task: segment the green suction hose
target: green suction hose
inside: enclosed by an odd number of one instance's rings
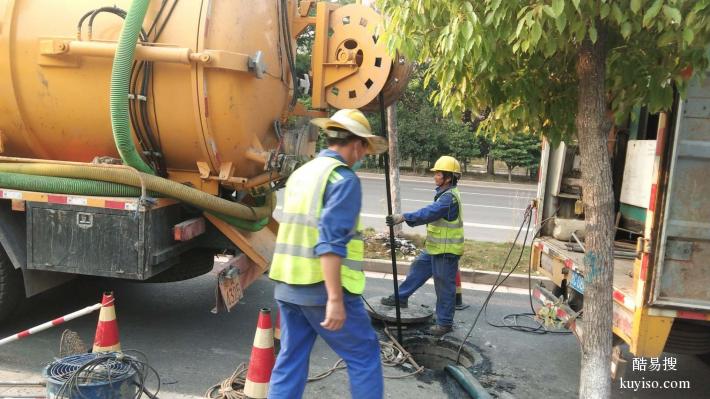
[[[110,88],[110,106],[111,120],[114,140],[120,156],[124,163],[144,173],[154,174],[153,170],[144,161],[136,150],[132,137],[130,128],[129,101],[128,95],[132,65],[134,60],[135,48],[149,4],[149,0],[133,0],[130,8],[127,13],[119,39],[112,68]]]
[[[173,181],[127,169],[111,167],[89,167],[73,165],[34,163],[0,163],[0,172],[40,176],[48,176],[94,180],[117,183],[140,188],[144,183],[146,189],[181,201],[213,213],[249,221],[260,221],[271,216],[276,201],[271,197],[268,205],[252,207],[226,200],[200,191]]]
[[[6,188],[20,190],[34,191],[58,194],[83,195],[96,196],[125,197],[137,197],[141,195],[141,190],[137,188],[109,182],[93,181],[69,178],[27,175],[11,173],[0,173],[0,186]]]

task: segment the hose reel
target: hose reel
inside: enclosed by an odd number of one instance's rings
[[[404,89],[412,68],[401,56],[394,62],[388,53],[384,42],[379,40],[380,36],[384,29],[382,17],[373,9],[362,5],[352,4],[340,7],[330,7],[326,4],[318,4],[320,14],[325,16],[316,19],[316,34],[314,45],[312,62],[313,76],[313,92],[312,107],[323,109],[330,107],[341,109],[346,108],[377,109],[379,92],[385,91],[385,105],[391,104]]]

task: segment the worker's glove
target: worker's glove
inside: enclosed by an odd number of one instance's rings
[[[401,223],[405,220],[402,214],[392,214],[394,215],[390,215],[386,216],[386,223],[388,226],[392,226],[397,225]]]

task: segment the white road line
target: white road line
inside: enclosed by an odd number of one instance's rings
[[[526,208],[505,207],[497,206],[486,205],[474,204],[467,204],[465,203],[462,205],[467,206],[475,207],[490,208],[499,209],[520,210],[525,210]],[[427,203],[432,203],[432,201],[421,200],[409,199],[402,199],[402,201],[418,202]]]
[[[477,193],[461,191],[460,191],[461,194],[471,195],[486,196],[498,197],[513,198],[519,198],[529,200],[529,199],[533,199],[535,197],[531,197],[516,195],[507,195],[499,194]],[[435,191],[431,189],[417,188],[413,188],[413,190],[418,191],[425,191],[433,193]]]
[[[470,187],[493,188],[514,190],[535,192],[538,190],[535,188],[524,188],[527,186],[525,185],[510,183],[501,183],[497,185],[489,184],[490,185],[463,182],[459,182],[458,185],[460,187]],[[360,175],[359,176],[361,180],[384,180],[384,176]],[[402,182],[421,183],[425,184],[433,182],[433,179],[429,181],[410,179],[404,179],[400,178],[401,183]]]
[[[464,227],[474,227],[487,229],[504,230],[508,230],[517,231],[521,226],[512,226],[500,225],[486,224],[478,223],[464,222]],[[359,215],[362,217],[371,218],[384,219],[386,215],[382,214],[362,213]],[[534,229],[531,225],[530,230]]]

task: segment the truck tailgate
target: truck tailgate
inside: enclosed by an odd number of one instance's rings
[[[710,81],[706,79],[703,84],[696,82],[692,84],[688,92],[688,99],[679,104],[675,125],[667,183],[667,187],[661,189],[664,194],[661,210],[662,223],[657,243],[653,274],[651,304],[682,309],[710,310],[710,208],[708,201],[710,197],[710,96]]]

